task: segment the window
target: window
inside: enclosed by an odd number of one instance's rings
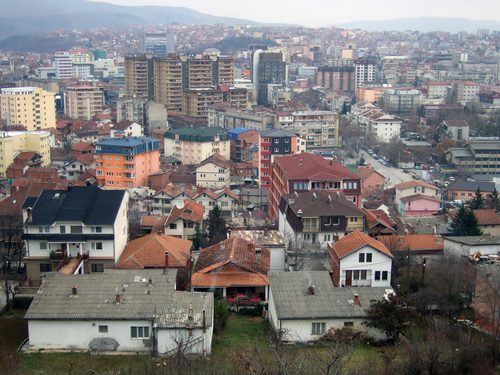
[[[308,190],[308,183],[306,182],[297,182],[299,183],[294,183],[293,186],[295,191],[300,190]]]
[[[358,217],[350,217],[350,222],[353,223],[357,223],[358,221]]]
[[[103,264],[92,264],[92,268],[91,266],[92,272],[103,272],[104,270]]]
[[[40,272],[51,272],[52,270],[52,264],[40,264]]]
[[[131,338],[149,338],[149,327],[131,327]]]
[[[48,242],[40,242],[40,250],[48,250],[49,246],[48,247]]]
[[[274,138],[274,143],[278,144],[279,143],[279,139],[277,137],[275,140]]]
[[[99,329],[99,333],[108,333],[108,326],[99,326],[98,331]]]
[[[274,152],[279,152],[279,148],[275,147],[274,150]]]
[[[103,249],[102,242],[92,242],[91,248],[93,249],[91,250],[101,250]]]
[[[326,323],[322,322],[323,323],[312,323],[312,333],[313,335],[324,334],[326,330]]]
[[[170,229],[177,229],[177,224],[170,224]]]
[[[332,225],[340,225],[340,218],[333,218],[332,223]]]
[[[382,280],[388,280],[388,271],[382,271]]]
[[[66,228],[63,224],[61,227],[60,225],[60,232],[61,234],[65,234],[66,232]]]
[[[361,263],[365,262],[365,253],[359,253],[359,262]]]
[[[366,262],[372,262],[372,253],[367,253],[366,256]]]
[[[332,223],[332,218],[330,217],[324,217],[323,220],[323,224],[326,225],[331,225]]]
[[[49,233],[50,231],[50,227],[39,227],[39,233]]]
[[[380,281],[380,277],[381,277],[380,273],[382,272],[379,271],[375,271],[375,280]]]
[[[422,187],[422,193],[425,193],[425,187]]]
[[[82,226],[71,226],[70,228],[70,232],[73,234],[78,234],[82,233]]]
[[[353,327],[354,325],[354,323],[352,322],[344,322],[344,327]]]
[[[332,235],[324,235],[324,241],[330,241],[330,236]]]
[[[91,232],[94,233],[102,233],[102,227],[98,226],[99,227],[91,227]]]

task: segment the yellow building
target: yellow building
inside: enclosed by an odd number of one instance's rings
[[[227,102],[242,110],[248,110],[248,93],[247,89],[240,89],[226,86],[218,89],[212,88],[207,88],[187,89],[182,92],[182,114],[191,117],[201,119],[207,119],[208,115],[208,105],[224,102]]]
[[[28,131],[33,131],[43,129],[56,127],[55,93],[46,91],[40,88],[34,87],[15,87],[1,89],[0,96],[1,117],[5,125],[11,126],[16,125],[25,125]]]
[[[97,114],[101,114],[103,105],[103,89],[99,87],[95,87],[88,85],[79,85],[77,86],[67,87],[65,93],[65,111],[68,116],[75,119],[90,120]]]
[[[42,157],[42,167],[49,165],[51,161],[50,152],[50,132],[46,131],[32,131],[28,132],[16,131],[0,131],[0,176],[6,176],[7,169],[11,163],[12,164],[17,153],[22,152],[31,151],[39,153]]]

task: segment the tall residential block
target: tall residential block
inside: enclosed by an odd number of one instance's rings
[[[251,77],[254,87],[253,100],[255,100],[259,103],[267,103],[268,97],[268,84],[284,84],[287,80],[287,67],[283,57],[283,52],[277,52],[265,51],[258,49],[252,52]]]
[[[208,115],[208,106],[213,104],[225,102],[234,106],[235,108],[246,111],[248,108],[248,93],[247,89],[240,89],[232,87],[224,86],[220,88],[205,88],[187,89],[182,92],[182,114],[191,117],[201,119],[207,119]]]
[[[10,164],[12,164],[16,155],[21,152],[31,151],[40,154],[42,157],[42,161],[41,166],[44,167],[50,164],[51,160],[50,155],[50,132],[46,131],[31,131],[27,132],[19,131],[0,131],[0,176],[7,177],[7,170]]]
[[[96,87],[89,85],[79,85],[77,86],[67,87],[64,94],[65,106],[65,112],[67,116],[75,119],[90,120],[97,114],[101,114],[103,105],[103,89],[100,87]]]
[[[151,54],[141,54],[139,55],[126,56],[124,64],[125,70],[125,89],[126,95],[133,97],[140,97],[152,100],[154,91],[153,88],[153,62]]]
[[[139,137],[125,137],[123,133],[116,132],[115,137],[96,143],[95,158],[98,164],[96,170],[97,178],[100,185],[104,185],[108,188],[115,189],[123,189],[132,187],[147,186],[147,176],[159,172],[160,168],[159,159],[160,140],[156,139]]]
[[[356,89],[362,86],[363,83],[375,81],[376,77],[376,62],[367,60],[355,60],[353,64],[355,71],[355,87]]]
[[[163,57],[167,56],[168,53],[174,53],[176,48],[176,37],[174,33],[170,30],[166,32],[154,32],[144,33],[142,39],[142,52],[147,53],[152,53],[154,56]]]
[[[46,91],[40,88],[34,87],[15,87],[13,88],[3,88],[0,92],[1,118],[5,125],[11,126],[18,125],[22,125],[26,126],[27,130],[31,131],[49,128],[55,128],[56,124],[55,97],[55,93]]]
[[[350,92],[355,91],[355,68],[352,66],[340,66],[336,67],[322,66],[324,67],[319,67],[316,73],[316,84],[325,88],[330,88],[336,91]]]
[[[61,79],[68,79],[72,77],[72,58],[70,53],[65,51],[56,51],[54,57],[54,63],[56,70],[56,78]]]

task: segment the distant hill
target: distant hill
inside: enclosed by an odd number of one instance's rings
[[[247,24],[258,27],[267,25],[243,19],[216,16],[202,13],[184,7],[154,6],[122,6],[106,3],[77,0],[0,0],[0,40],[16,35],[22,35],[49,32],[62,29],[69,30],[78,30],[103,27],[133,26],[151,24],[164,24],[175,22],[182,24],[204,24],[208,25],[223,23],[227,25],[242,24]]]
[[[417,18],[403,18],[390,20],[374,21],[356,21],[332,25],[328,25],[327,27],[333,26],[348,29],[360,29],[368,31],[404,31],[408,30],[419,31],[424,33],[434,31],[443,31],[453,33],[457,33],[460,31],[465,31],[469,33],[476,33],[478,29],[489,29],[491,31],[496,30],[500,30],[500,22],[492,20],[481,20],[477,21],[469,19],[463,18],[429,17],[421,17]]]

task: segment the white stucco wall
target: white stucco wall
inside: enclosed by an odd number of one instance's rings
[[[125,191],[124,197],[121,204],[117,214],[113,228],[114,228],[115,239],[114,240],[114,253],[115,263],[121,258],[122,253],[128,242],[128,217],[127,213],[129,197],[129,193]]]
[[[341,259],[340,270],[340,285],[345,285],[345,276],[347,270],[367,270],[367,276],[366,280],[357,280],[358,284],[355,283],[354,279],[352,285],[358,285],[363,284],[364,281],[371,281],[371,287],[377,287],[390,286],[391,278],[392,259],[387,255],[376,250],[370,246],[364,246],[364,247],[355,252],[350,254],[344,258]],[[382,271],[388,271],[388,276],[387,280],[383,280],[375,281],[375,271],[380,271],[382,279]],[[359,253],[365,253],[365,262],[359,262]],[[366,253],[372,253],[372,262],[366,262]]]
[[[279,272],[281,271],[285,271],[285,254],[284,247],[267,247],[270,251],[271,260],[270,261],[270,270],[271,272],[275,271]]]
[[[499,251],[498,245],[491,245],[471,246],[451,241],[444,240],[443,248],[444,256],[448,256],[459,257],[463,255],[473,255],[477,252],[480,252],[483,256],[490,255],[497,255]]]
[[[192,330],[192,335],[190,338],[188,331],[185,329],[160,329],[157,331],[158,347],[159,356],[160,355],[167,352],[177,347],[176,341],[180,343],[180,340],[185,343],[189,341],[193,341],[201,337],[204,339],[187,350],[185,354],[210,355],[211,351],[212,335],[212,329],[208,328],[203,333],[203,329],[197,328],[199,329]]]
[[[115,339],[120,345],[116,351],[148,351],[152,350],[152,344],[146,344],[144,339],[131,338],[131,327],[136,326],[149,327],[150,337],[152,333],[152,325],[150,321],[89,321],[77,321],[73,320],[61,321],[33,320],[29,320],[28,325],[30,344],[35,349],[89,349],[88,345],[93,339],[107,337]],[[99,326],[108,325],[108,333],[99,333]]]

